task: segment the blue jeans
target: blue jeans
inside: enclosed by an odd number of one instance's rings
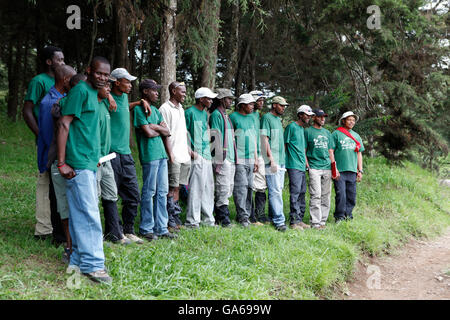
[[[344,219],[353,219],[352,211],[356,203],[356,179],[357,173],[349,171],[343,171],[345,172],[340,172],[340,176],[339,180],[333,180],[336,194],[335,199],[335,211],[334,216],[337,221]]]
[[[103,248],[103,239],[102,228],[98,204],[97,190],[96,173],[90,170],[75,170],[76,175],[73,179],[66,180],[66,194],[69,207],[69,229],[72,240],[72,245],[73,251],[70,257],[70,265],[74,265],[79,267],[82,273],[89,273],[100,270],[104,270],[104,264],[105,260]]]
[[[273,224],[278,227],[279,226],[285,225],[285,218],[283,208],[283,204],[282,191],[284,184],[284,177],[285,173],[284,166],[279,166],[278,171],[272,174],[270,165],[265,166],[266,181],[268,189],[269,211],[269,216],[271,216]]]
[[[168,180],[168,168],[167,159],[161,159],[142,164],[143,172],[143,185],[141,195],[141,220],[139,228],[139,232],[143,235],[149,233],[153,233],[157,235],[168,233],[167,224],[168,226],[167,196],[169,187]]]

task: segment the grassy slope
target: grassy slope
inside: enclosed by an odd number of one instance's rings
[[[449,189],[440,190],[435,178],[415,165],[408,163],[403,167],[390,167],[384,159],[366,159],[364,182],[358,185],[358,197],[354,220],[336,225],[330,220],[329,227],[321,232],[316,230],[277,232],[270,226],[256,227],[247,230],[237,227],[230,229],[208,228],[192,231],[183,231],[177,241],[161,241],[126,247],[105,244],[106,262],[114,281],[112,287],[93,286],[83,277],[80,289],[68,289],[66,285],[69,275],[65,274],[65,266],[60,260],[62,249],[53,247],[49,241],[38,242],[33,239],[34,225],[34,198],[36,175],[36,158],[33,138],[24,123],[10,124],[0,114],[0,299],[314,299],[320,297],[332,297],[332,288],[342,283],[352,272],[354,264],[362,254],[380,255],[398,247],[412,236],[425,237],[439,234],[450,222]],[[288,190],[284,189],[285,212],[288,216]],[[331,213],[335,209],[333,194]],[[138,164],[138,176],[142,172]]]

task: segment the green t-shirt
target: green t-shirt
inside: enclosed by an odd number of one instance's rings
[[[269,137],[269,143],[272,155],[275,161],[279,165],[285,165],[285,157],[284,138],[281,117],[275,116],[270,112],[261,117],[261,135]],[[265,163],[270,165],[269,159],[265,156]]]
[[[352,139],[343,133],[339,131],[335,130],[332,135],[332,137],[334,144],[334,153],[336,164],[337,169],[341,172],[346,171],[357,172],[357,154],[354,150],[356,146],[356,142]],[[352,130],[348,131],[361,145],[360,152],[364,152],[364,146],[361,138],[358,133]]]
[[[31,101],[34,105],[33,109],[33,113],[36,119],[39,119],[39,106],[42,99],[47,93],[51,87],[55,85],[55,79],[47,74],[46,73],[42,73],[32,78],[28,86],[27,95],[26,93],[25,101]]]
[[[77,85],[70,90],[66,100],[62,107],[61,115],[74,115],[74,118],[70,125],[68,138],[66,146],[66,161],[73,169],[87,169],[97,172],[97,164],[100,157],[100,146],[99,106],[97,95],[97,91],[84,81],[80,81]]]
[[[251,114],[247,115],[243,115],[236,111],[229,115],[235,130],[235,139],[237,150],[238,159],[255,159],[256,139],[256,135],[255,122],[253,117]]]
[[[164,144],[161,136],[152,137],[150,138],[146,136],[140,127],[144,125],[151,124],[161,124],[164,120],[161,114],[157,108],[151,105],[151,115],[147,117],[145,110],[142,106],[139,105],[134,108],[134,122],[133,124],[135,128],[136,136],[139,152],[139,158],[141,163],[146,163],[157,160],[164,159],[168,159],[167,154],[165,150]]]
[[[205,160],[211,160],[210,143],[210,138],[208,132],[208,116],[205,110],[201,111],[194,106],[192,106],[185,111],[186,128],[190,136],[190,148],[194,151],[201,155]]]
[[[257,149],[258,157],[261,153],[260,146],[261,145],[260,126],[261,123],[260,114],[258,111],[255,111],[250,114],[254,117],[256,131],[257,133]]]
[[[130,133],[130,113],[129,108],[128,95],[124,93],[120,96],[118,96],[111,92],[111,96],[112,95],[117,104],[117,111],[110,111],[111,123],[111,152],[116,152],[120,154],[131,154],[131,150],[129,145]]]
[[[210,123],[211,133],[212,137],[214,135],[214,131],[218,131],[221,135],[217,134],[216,139],[220,140],[215,142],[217,145],[215,151],[217,157],[217,150],[222,150],[224,142],[225,134],[224,120],[220,111],[216,109],[210,116],[209,123]],[[225,113],[227,121],[226,120],[227,132],[227,142],[226,159],[233,163],[235,162],[234,146],[233,139],[233,132],[231,128],[230,118]],[[219,156],[222,157],[222,155]]]
[[[110,149],[111,143],[111,135],[109,107],[109,103],[107,99],[103,99],[99,104],[99,118],[100,132],[100,136],[101,144],[100,153],[102,157],[108,154]]]
[[[305,171],[306,167],[305,146],[306,148],[305,142],[304,131],[303,127],[299,125],[295,122],[293,122],[287,126],[284,132],[284,141],[286,145],[286,168],[291,169],[296,169],[301,171]]]
[[[323,170],[331,170],[331,162],[329,158],[329,149],[333,149],[334,147],[333,141],[331,137],[331,133],[325,128],[317,129],[312,126],[305,130],[306,153],[308,160],[310,168],[314,169]]]

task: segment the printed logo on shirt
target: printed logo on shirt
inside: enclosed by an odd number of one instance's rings
[[[328,149],[328,139],[327,137],[322,135],[318,135],[317,138],[315,138],[313,139],[314,143],[314,147],[317,148],[321,148]]]
[[[356,145],[355,141],[348,137],[346,137],[341,140],[340,141],[341,147],[343,150],[352,149],[354,150],[356,146]]]

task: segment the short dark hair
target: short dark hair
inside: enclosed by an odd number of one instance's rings
[[[85,81],[87,78],[86,74],[78,73],[71,78],[69,83],[71,87],[73,87],[78,84],[78,82],[82,80]]]
[[[103,63],[110,65],[110,63],[105,57],[99,56],[95,56],[91,61],[90,66],[91,68],[95,68],[95,64],[98,62]]]
[[[49,46],[44,47],[41,52],[42,61],[45,65],[46,61],[46,60],[54,58],[53,57],[55,52],[62,52],[62,50],[61,48],[49,45]]]

